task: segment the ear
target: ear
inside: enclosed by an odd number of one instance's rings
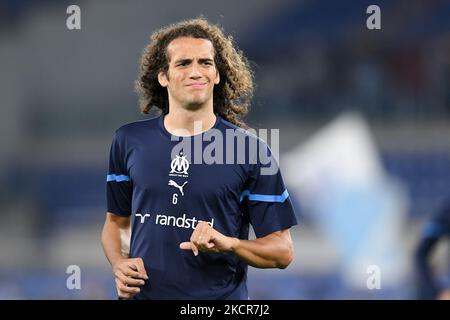
[[[168,80],[166,75],[165,72],[162,71],[158,73],[158,81],[162,87],[167,87],[168,85]]]
[[[218,69],[216,72],[216,76],[214,80],[214,84],[216,85],[220,83],[220,75]]]

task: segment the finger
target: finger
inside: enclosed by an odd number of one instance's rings
[[[206,221],[202,221],[198,223],[197,226],[197,227],[201,227],[202,228],[206,226],[210,226],[209,225]]]
[[[198,254],[198,249],[192,241],[190,242],[184,242],[180,244],[180,248],[184,250],[192,250],[192,251],[196,257]]]
[[[207,235],[207,229],[209,226],[209,225],[203,222],[202,222],[198,224],[191,237],[191,240],[197,247],[204,243]]]
[[[201,230],[198,224],[191,235],[190,240],[192,242],[196,242],[201,232]]]
[[[192,250],[195,256],[198,256],[199,252],[199,250],[197,246],[191,242],[191,244]]]
[[[207,251],[208,250],[213,247],[214,247],[214,234],[215,230],[210,226],[207,223],[206,226],[204,230],[204,235],[202,235],[202,239],[201,244],[203,249]]]
[[[197,225],[197,227],[199,230],[199,235],[202,234],[203,234],[210,228],[209,224],[203,221],[201,222]]]
[[[140,279],[137,279],[130,277],[125,276],[124,274],[120,272],[116,272],[115,276],[125,285],[134,286],[140,286],[145,284],[144,280]]]
[[[190,241],[191,244],[190,248],[193,252],[196,257],[199,253],[199,237],[201,241],[206,228],[210,227],[207,223],[202,221],[203,222],[198,223],[191,236]]]
[[[127,293],[134,295],[140,292],[140,288],[138,287],[133,287],[121,285],[119,290],[122,292]]]
[[[185,250],[192,250],[195,256],[199,255],[198,254],[198,250],[192,242],[184,242],[180,243],[180,249]]]
[[[214,247],[215,247],[215,243],[217,232],[217,231],[212,228],[209,228],[208,231],[208,241],[206,245],[207,248],[210,249]]]
[[[138,287],[130,287],[126,286],[123,284],[117,279],[116,280],[116,287],[118,291],[119,296],[122,297],[126,297],[123,295],[131,295],[128,297],[131,297],[140,292],[140,288]]]
[[[119,297],[124,299],[128,299],[132,298],[132,294],[121,292],[119,289],[118,291],[118,295]]]
[[[123,293],[136,294],[140,292],[140,288],[138,287],[127,286],[125,285],[120,281],[116,279],[116,285],[120,293]]]
[[[203,226],[200,224],[201,225],[197,225],[197,226],[190,238],[191,248],[195,256],[197,256],[199,252],[198,246],[199,246],[198,238],[202,233]]]
[[[131,260],[129,264],[132,269],[138,272],[139,276],[137,277],[144,279],[148,279],[147,272],[144,267],[144,264],[140,258],[136,258],[136,259]]]
[[[120,267],[119,270],[120,272],[126,276],[136,278],[141,278],[139,272],[135,271],[134,269],[127,264],[125,265]]]
[[[180,243],[180,249],[185,250],[192,250],[191,242],[184,242]]]
[[[139,277],[144,279],[148,280],[148,276],[144,266],[143,260],[141,258],[137,258],[132,261],[134,262],[131,262],[131,265],[134,265],[137,270],[138,271],[140,275]]]
[[[203,250],[207,248],[207,244],[210,242],[210,238],[211,238],[208,232],[208,230],[205,230],[199,237],[197,245],[200,250]]]

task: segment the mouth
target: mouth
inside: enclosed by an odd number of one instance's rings
[[[206,85],[206,83],[191,83],[187,85],[186,86],[193,89],[201,89],[205,87]]]

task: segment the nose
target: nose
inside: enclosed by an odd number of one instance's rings
[[[197,63],[193,63],[191,67],[189,77],[192,79],[198,79],[202,77],[202,74],[200,72],[199,67]]]

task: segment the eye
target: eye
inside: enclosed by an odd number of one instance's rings
[[[178,61],[175,64],[176,67],[184,67],[189,65],[192,61],[187,59],[182,60]]]

